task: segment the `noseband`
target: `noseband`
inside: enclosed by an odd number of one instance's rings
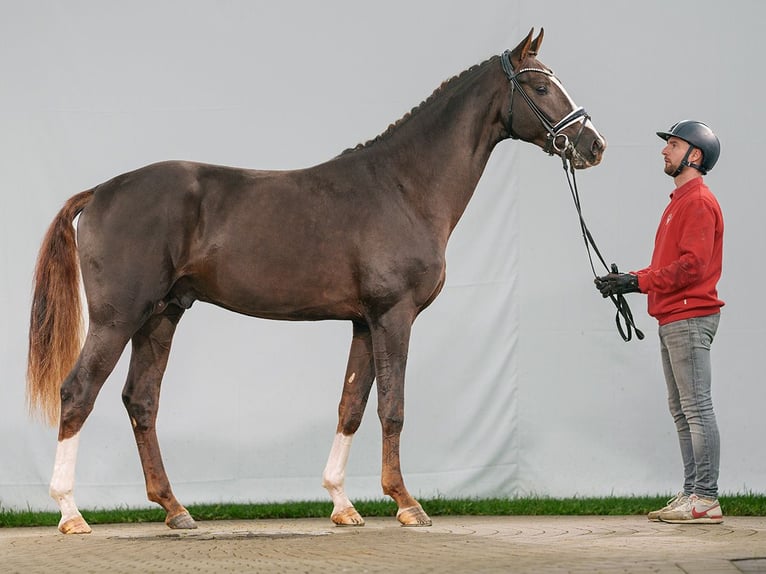
[[[551,71],[540,68],[523,68],[515,72],[510,59],[510,51],[506,50],[500,58],[503,69],[511,85],[511,96],[507,129],[509,136],[514,139],[520,139],[513,133],[512,126],[514,96],[517,90],[522,96],[532,111],[539,120],[548,134],[547,140],[543,150],[550,155],[556,153],[563,156],[568,151],[572,154],[576,153],[576,146],[582,134],[586,123],[590,118],[584,108],[580,107],[574,109],[557,123],[553,124],[522,87],[518,79],[521,74],[533,72],[543,74],[550,77],[555,77]],[[568,136],[562,132],[577,122],[581,123],[580,129],[574,141],[570,142]],[[561,144],[557,143],[561,139]]]

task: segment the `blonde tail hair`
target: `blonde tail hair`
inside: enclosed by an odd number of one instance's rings
[[[60,415],[60,386],[77,361],[82,346],[83,324],[80,296],[80,276],[75,231],[72,221],[92,199],[93,190],[88,190],[71,197],[56,216],[47,231],[39,252],[33,279],[33,293],[30,318],[27,378],[27,404],[32,415],[38,414],[53,427],[57,423]]]

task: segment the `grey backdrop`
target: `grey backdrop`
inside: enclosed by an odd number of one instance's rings
[[[722,203],[727,227],[721,296],[727,303],[714,349],[714,396],[722,437],[721,488],[726,492],[764,491],[765,390],[759,355],[764,351],[764,306],[760,304],[764,247],[761,113],[766,3],[741,0],[727,3],[653,0],[629,3],[587,0],[571,3],[516,0],[460,2],[248,1],[10,2],[0,4],[0,200],[2,207],[0,381],[0,507],[54,508],[47,495],[57,431],[27,418],[23,395],[32,267],[40,241],[54,214],[68,197],[115,175],[155,161],[176,158],[257,168],[291,169],[316,164],[378,134],[429,95],[444,80],[518,43],[531,27],[546,27],[541,60],[553,67],[578,104],[585,106],[610,144],[601,166],[578,175],[586,217],[606,256],[626,270],[643,267],[649,261],[657,222],[673,183],[662,171],[661,142],[653,133],[685,117],[708,121],[722,141],[722,159],[706,180]],[[595,292],[560,161],[526,144],[507,141],[498,147],[448,250],[448,282],[441,296],[415,325],[409,362],[402,465],[410,489],[418,496],[470,496],[655,494],[679,489],[681,469],[674,429],[667,411],[654,320],[646,315],[644,296],[629,296],[646,341],[624,344],[614,329],[612,307]],[[337,408],[351,331],[348,323],[282,323],[246,318],[198,302],[180,325],[163,388],[159,427],[166,465],[177,494],[183,502],[258,501],[325,498],[320,479],[335,429]],[[146,505],[140,464],[119,395],[126,371],[124,358],[100,395],[82,436],[76,492],[80,506]],[[349,461],[347,489],[352,499],[379,497],[380,433],[372,399]]]

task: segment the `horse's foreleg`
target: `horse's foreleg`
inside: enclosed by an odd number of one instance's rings
[[[358,429],[366,406],[374,376],[374,370],[370,332],[366,325],[354,323],[354,332],[347,366],[342,395],[338,410],[339,416],[337,430],[323,475],[323,486],[328,490],[334,505],[331,519],[336,525],[361,526],[365,523],[345,493],[345,472],[353,436]]]
[[[99,391],[115,365],[128,339],[115,333],[103,332],[96,328],[89,332],[77,363],[61,387],[61,409],[58,442],[49,492],[60,508],[61,518],[58,527],[61,532],[67,534],[89,534],[92,530],[80,513],[74,499],[75,472],[80,430],[91,411]]]
[[[400,467],[400,438],[404,421],[404,382],[411,327],[414,316],[402,311],[398,312],[394,309],[381,318],[377,327],[373,329],[373,340],[378,399],[378,413],[382,428],[382,466],[381,483],[384,493],[392,497],[398,505],[397,519],[403,526],[430,526],[432,522],[416,499],[412,497],[405,486]]]
[[[151,317],[143,327],[132,337],[132,352],[128,377],[122,395],[123,401],[130,418],[144,474],[148,499],[161,505],[166,511],[166,523],[170,528],[183,529],[196,529],[196,524],[186,508],[178,502],[173,493],[164,467],[156,431],[156,420],[159,403],[161,381],[167,364],[173,335],[177,324],[183,314],[183,310],[172,305],[164,313]]]
[[[383,423],[383,468],[381,481],[384,493],[392,497],[398,505],[397,518],[403,526],[431,526],[432,522],[418,501],[410,495],[404,484],[400,467],[399,447],[400,433],[394,430]]]
[[[353,435],[345,435],[338,431],[334,438],[333,443],[323,475],[323,486],[328,492],[333,502],[333,510],[330,518],[334,524],[341,526],[364,526],[364,520],[355,508],[345,492],[345,472],[352,441]]]

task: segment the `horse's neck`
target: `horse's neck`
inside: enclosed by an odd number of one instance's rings
[[[390,137],[386,147],[393,158],[405,190],[409,195],[414,207],[436,223],[447,227],[446,232],[450,233],[465,210],[495,146],[503,137],[502,112],[507,93],[503,85],[498,81],[499,65],[492,59],[464,77],[453,78],[454,86],[448,85]]]

